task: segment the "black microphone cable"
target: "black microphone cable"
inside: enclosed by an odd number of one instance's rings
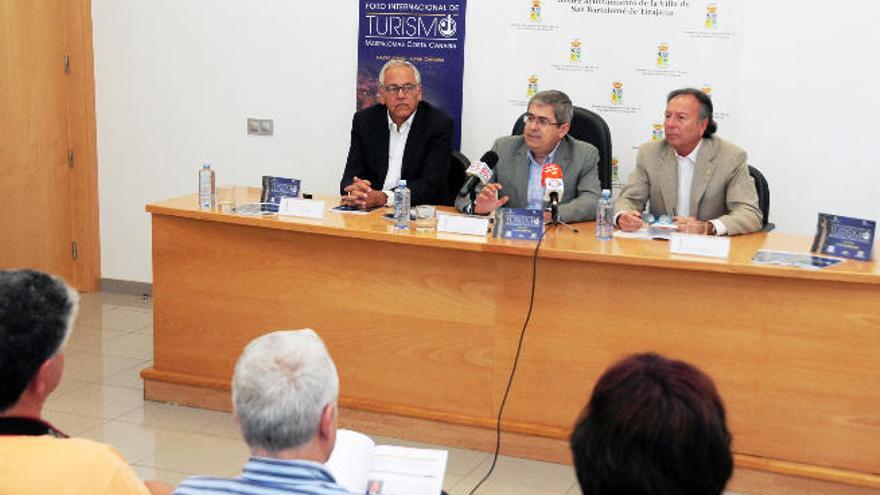
[[[467,495],[473,495],[478,489],[492,474],[496,466],[500,452],[501,422],[504,409],[513,381],[517,368],[526,330],[530,321],[534,304],[536,280],[538,253],[545,234],[550,229],[544,228],[533,253],[530,299],[528,310],[519,338],[512,367],[496,420],[496,443],[492,462],[488,471],[485,475],[474,487]]]

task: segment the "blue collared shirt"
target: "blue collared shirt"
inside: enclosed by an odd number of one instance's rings
[[[352,495],[346,489],[337,483],[332,475],[322,464],[310,461],[278,459],[252,456],[245,465],[241,476],[235,479],[201,476],[195,476],[185,479],[174,491],[174,495],[208,495],[212,494],[271,495],[291,494],[312,495]]]
[[[541,173],[544,165],[553,162],[553,158],[558,148],[559,142],[556,147],[550,152],[543,163],[537,163],[531,150],[529,150],[527,154],[529,161],[529,174],[527,203],[526,207],[532,209],[544,209],[544,200],[543,202],[544,192],[541,183]]]

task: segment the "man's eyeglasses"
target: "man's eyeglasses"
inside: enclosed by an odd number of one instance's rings
[[[556,126],[560,126],[565,123],[552,122],[545,117],[539,117],[534,115],[530,113],[526,113],[523,117],[523,123],[528,124],[535,122],[537,123],[539,127],[544,128],[551,125]]]
[[[419,86],[416,84],[406,84],[404,85],[388,85],[384,86],[384,91],[393,95],[397,95],[401,90],[406,95],[410,94]]]

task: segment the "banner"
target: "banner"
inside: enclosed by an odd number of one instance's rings
[[[378,76],[382,66],[391,58],[401,58],[411,62],[419,69],[422,79],[422,99],[441,109],[455,121],[454,148],[460,148],[466,0],[415,0],[403,2],[379,2],[367,0],[360,0],[359,16],[358,69],[356,93],[357,109],[362,109],[377,103],[379,85]]]
[[[504,100],[503,125],[512,126],[515,118],[524,112],[529,98],[540,90],[556,89],[566,92],[575,105],[594,111],[607,121],[612,135],[613,190],[615,195],[634,167],[638,148],[642,143],[664,139],[665,96],[672,90],[690,86],[711,95],[721,138],[734,127],[742,41],[741,37],[745,16],[745,3],[737,0],[512,0],[510,4],[502,37],[507,61],[502,86]]]

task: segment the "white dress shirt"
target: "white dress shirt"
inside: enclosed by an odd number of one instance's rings
[[[399,127],[394,122],[388,113],[389,139],[388,169],[382,189],[386,194],[388,198],[387,204],[393,204],[393,189],[397,187],[401,178],[402,162],[407,139],[416,113],[415,111]]]
[[[694,216],[690,210],[690,201],[697,155],[702,143],[702,139],[688,156],[681,156],[676,152],[675,154],[678,165],[678,192],[676,208],[674,212],[674,216],[687,217]],[[714,226],[716,235],[725,235],[727,232],[726,226],[718,219],[709,220]]]
[[[676,159],[678,164],[678,191],[676,208],[674,212],[674,216],[691,217],[690,206],[690,199],[697,154],[701,146],[701,140],[688,156],[682,156],[675,152]]]

